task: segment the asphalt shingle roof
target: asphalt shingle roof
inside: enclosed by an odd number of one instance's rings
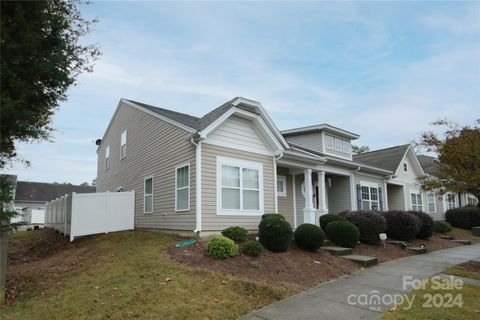
[[[426,174],[435,175],[439,165],[438,159],[437,158],[425,155],[418,155],[417,157],[423,169]]]
[[[77,185],[65,184],[58,184],[38,182],[33,182],[17,181],[16,188],[15,197],[15,201],[50,201],[65,195],[73,192],[80,193],[95,193],[97,188],[90,186],[86,187]]]
[[[357,162],[384,169],[389,170],[395,172],[399,165],[405,153],[410,145],[406,144],[407,145],[402,145],[374,151],[368,152],[353,156],[353,160]]]

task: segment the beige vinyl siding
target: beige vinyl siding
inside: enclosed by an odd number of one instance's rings
[[[389,210],[405,210],[405,200],[404,187],[399,185],[392,184],[388,184],[387,186],[388,198],[388,206]]]
[[[294,218],[293,195],[293,191],[292,176],[289,172],[289,168],[285,168],[277,167],[277,175],[286,177],[286,186],[287,196],[285,197],[278,196],[278,213],[282,214],[286,219],[293,227],[294,223]]]
[[[329,175],[326,179],[331,178],[331,188],[327,188],[328,209],[328,213],[338,214],[342,211],[347,210],[351,210],[351,196],[350,177],[341,176],[335,175]]]
[[[275,211],[274,196],[274,177],[273,156],[259,154],[203,143],[202,146],[202,230],[206,231],[221,230],[230,226],[241,226],[251,230],[257,229],[261,218],[260,216],[224,215],[217,215],[217,156],[233,158],[255,162],[263,163],[264,205],[264,213],[271,213]]]
[[[294,144],[295,144],[306,147],[319,152],[323,152],[322,136],[321,132],[310,132],[312,133],[307,133],[288,136],[285,137],[287,141],[288,142]]]
[[[150,228],[184,230],[193,230],[195,226],[195,146],[190,142],[191,134],[184,130],[123,103],[119,108],[109,129],[98,151],[97,186],[97,192],[116,191],[116,187],[123,187],[125,191],[135,190],[135,228]],[[175,167],[186,162],[190,162],[190,211],[184,212],[175,212]],[[153,175],[153,213],[144,214],[144,179]],[[127,129],[126,158],[120,160],[120,134]],[[110,168],[105,171],[105,147],[110,144]]]
[[[385,198],[386,192],[384,186],[384,179],[381,177],[374,177],[376,176],[362,174],[361,172],[354,173],[355,192],[354,197],[355,204],[357,204],[357,200],[356,187],[357,184],[361,184],[361,181],[364,181],[377,184],[379,188],[383,189],[382,190],[382,194],[383,208],[385,211]]]

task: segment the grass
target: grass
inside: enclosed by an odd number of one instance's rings
[[[470,240],[474,243],[480,243],[480,237],[475,236],[473,235],[471,230],[462,229],[453,227],[451,232],[447,233],[447,235],[455,236],[454,237],[456,238]]]
[[[176,243],[172,236],[151,232],[134,231],[115,233],[93,237],[80,242],[81,251],[89,258],[83,260],[66,273],[43,279],[48,282],[45,290],[18,298],[14,304],[0,309],[1,320],[16,319],[106,319],[123,319],[127,318],[150,319],[166,318],[173,319],[226,319],[235,318],[292,294],[287,290],[215,274],[186,267],[170,259],[166,251]],[[63,255],[72,254],[70,248],[50,257],[61,260]],[[16,234],[13,238],[25,240],[28,236]]]
[[[447,269],[442,273],[444,273],[456,276],[459,276],[468,278],[480,280],[480,274],[468,270],[462,266],[460,265],[456,265],[458,266],[454,266]]]

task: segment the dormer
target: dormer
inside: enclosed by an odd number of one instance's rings
[[[352,160],[351,141],[359,138],[359,135],[353,133],[327,124],[320,124],[320,125],[298,128],[282,131],[282,133],[288,142],[292,145],[302,146],[323,154],[350,160]]]

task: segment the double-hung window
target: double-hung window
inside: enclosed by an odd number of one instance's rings
[[[411,209],[414,211],[423,211],[423,207],[421,194],[419,193],[411,192],[410,197],[411,195]]]
[[[343,140],[343,152],[346,153],[350,153],[351,149],[350,151],[350,145],[349,141]]]
[[[334,138],[331,136],[327,135],[326,138],[326,148],[330,149],[334,149]]]
[[[127,150],[126,149],[127,138],[127,134],[126,130],[121,133],[121,151],[120,158],[123,159],[126,157]]]
[[[153,211],[153,177],[149,177],[144,179],[144,213],[152,213]]]
[[[379,210],[379,196],[378,187],[366,185],[361,185],[362,208],[364,210],[372,210],[376,211]]]
[[[467,196],[467,205],[473,206],[477,205],[477,200],[474,196],[468,195]]]
[[[228,158],[217,157],[217,173],[218,177],[217,184],[217,194],[219,214],[263,214],[263,168],[262,164],[253,162]]]
[[[176,173],[175,186],[176,190],[175,197],[175,203],[176,211],[186,211],[190,210],[190,166],[191,165],[187,164],[176,167]]]
[[[335,150],[338,151],[342,152],[343,143],[341,139],[335,138]]]
[[[446,210],[451,209],[453,209],[457,207],[456,203],[456,199],[455,194],[449,193],[444,196],[445,198]]]
[[[280,197],[285,197],[287,196],[286,185],[286,176],[279,176],[281,175],[277,176],[277,195]]]
[[[427,193],[427,202],[428,212],[431,213],[435,213],[436,211],[435,194],[433,193]]]
[[[106,145],[105,152],[105,168],[106,170],[109,169],[110,163],[110,145],[108,145],[107,147]]]

